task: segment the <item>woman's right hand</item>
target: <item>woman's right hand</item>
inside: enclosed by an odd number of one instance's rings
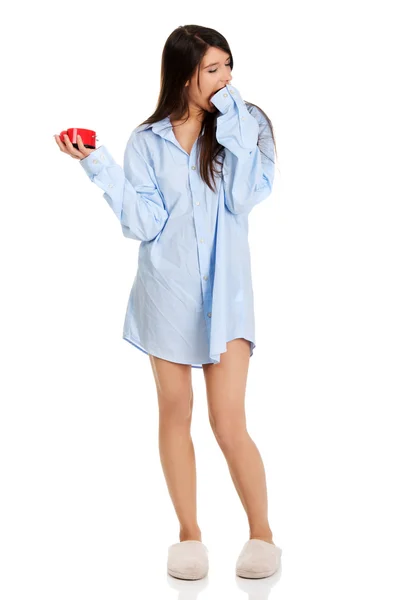
[[[64,141],[62,141],[59,135],[55,135],[56,142],[59,147],[61,151],[69,155],[73,158],[81,160],[85,158],[96,149],[86,148],[83,143],[81,139],[80,135],[77,135],[77,142],[79,149],[74,148],[67,134],[64,134]]]

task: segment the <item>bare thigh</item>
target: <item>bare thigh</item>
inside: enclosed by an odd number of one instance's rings
[[[150,355],[149,355],[157,391],[160,414],[165,414],[169,415],[174,414],[177,418],[181,417],[186,418],[191,415],[193,403],[193,394],[191,365],[176,363]]]
[[[203,364],[203,370],[207,394],[209,420],[215,432],[222,440],[228,441],[234,430],[239,431],[245,429],[245,395],[250,356],[250,342],[242,337],[227,342],[227,351],[221,355],[219,364]]]

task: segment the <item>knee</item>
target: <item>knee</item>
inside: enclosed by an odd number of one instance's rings
[[[167,420],[176,424],[186,424],[191,422],[193,406],[193,390],[189,391],[185,390],[177,390],[173,393],[158,393],[158,399],[160,420]]]
[[[230,416],[214,418],[215,417],[210,416],[210,424],[217,442],[222,449],[228,450],[232,448],[236,448],[244,440],[248,438],[248,434],[245,422],[242,418],[234,418]]]

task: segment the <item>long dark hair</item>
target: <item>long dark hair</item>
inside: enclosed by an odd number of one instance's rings
[[[199,74],[201,62],[205,54],[210,47],[217,47],[230,55],[231,69],[234,63],[231,51],[227,41],[223,35],[211,28],[194,25],[185,25],[178,27],[170,34],[165,43],[162,54],[160,90],[156,108],[153,114],[139,125],[155,123],[173,114],[175,120],[180,120],[189,113],[187,90],[185,84],[194,74],[197,69],[197,82],[199,86]],[[201,132],[198,140],[199,158],[199,172],[201,177],[210,188],[215,192],[215,175],[220,175],[221,171],[217,171],[216,164],[222,166],[222,162],[217,159],[225,148],[216,140],[216,119],[218,113],[205,111]],[[245,101],[247,105],[255,107],[260,110],[269,125],[276,154],[276,144],[272,124],[269,118],[261,108],[254,104]]]

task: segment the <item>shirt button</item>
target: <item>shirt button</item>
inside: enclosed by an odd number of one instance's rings
[[[192,170],[196,170],[196,166],[192,166],[192,168],[191,166]]]
[[[213,313],[209,312],[207,314],[208,317],[211,317],[211,314]]]
[[[245,117],[241,117],[242,120],[245,120]]]
[[[200,243],[203,243],[204,242],[204,238],[200,238],[199,242],[200,240]]]
[[[203,277],[204,280],[208,280],[208,276],[206,275],[204,276]]]
[[[96,158],[95,160],[94,158],[93,163],[97,164],[99,162]]]
[[[103,153],[101,156],[101,159],[105,160],[103,159],[105,159],[105,155]]]
[[[109,186],[107,187],[112,188],[113,186],[113,184],[109,184]]]
[[[224,93],[223,96],[226,97],[229,95],[226,93]]]
[[[200,205],[200,202],[197,201],[195,204],[198,205]]]

